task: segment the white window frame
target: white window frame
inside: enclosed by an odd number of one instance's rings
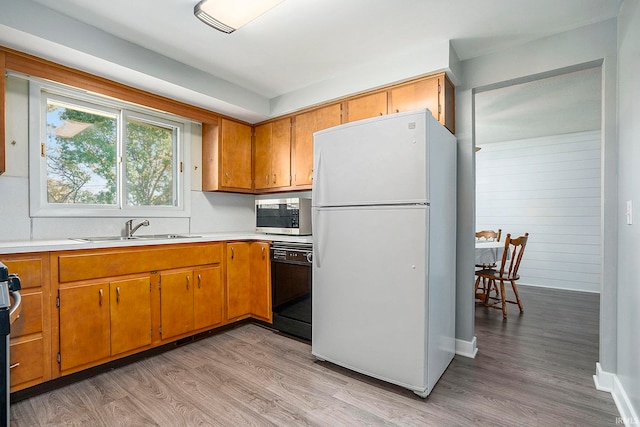
[[[150,109],[114,99],[100,96],[85,91],[51,83],[29,79],[29,150],[30,216],[36,217],[190,217],[190,154],[189,143],[191,139],[190,128],[190,120],[167,113]],[[79,105],[96,105],[105,110],[115,111],[119,113],[117,176],[118,198],[116,205],[58,204],[47,202],[47,172],[46,157],[41,156],[41,143],[46,139],[46,121],[44,109],[48,93],[54,97],[64,97]],[[128,117],[148,123],[174,127],[177,131],[177,142],[174,148],[174,197],[174,206],[128,206],[123,191],[125,185],[124,164],[122,155],[126,142],[124,137],[126,122]]]

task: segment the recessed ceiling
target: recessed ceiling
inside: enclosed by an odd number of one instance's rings
[[[6,1],[35,2],[120,38],[228,81],[269,99],[329,80],[339,74],[362,69],[365,64],[377,64],[385,57],[418,51],[419,46],[438,41],[450,40],[459,58],[463,60],[617,16],[621,0],[488,0],[479,1],[459,0],[287,0],[257,19],[231,34],[221,33],[200,22],[192,13],[197,0],[127,0],[93,1],[80,0],[2,0]]]

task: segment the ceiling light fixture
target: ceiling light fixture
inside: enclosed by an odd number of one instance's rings
[[[202,0],[194,7],[194,15],[199,19],[208,25],[222,32],[229,34],[260,16],[280,3],[285,0]]]

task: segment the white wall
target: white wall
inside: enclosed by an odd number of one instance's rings
[[[484,144],[481,151],[476,154],[476,226],[477,230],[502,228],[502,237],[511,232],[512,238],[526,233],[530,234],[520,270],[521,278],[519,283],[547,287],[594,292],[599,292],[601,263],[600,244],[600,173],[600,131],[591,131],[548,137]]]
[[[458,247],[456,333],[457,339],[472,342],[474,337],[474,313],[473,282],[475,215],[475,154],[473,92],[507,82],[550,73],[569,68],[601,63],[603,76],[602,89],[603,108],[602,113],[602,199],[603,205],[601,231],[603,252],[602,256],[600,326],[600,363],[606,372],[615,372],[617,355],[616,307],[617,289],[617,216],[618,212],[617,189],[617,132],[616,128],[617,22],[614,19],[580,28],[491,54],[461,62],[461,83],[456,88],[456,127],[459,146],[458,155]]]
[[[7,124],[6,139],[7,172],[0,176],[0,198],[11,202],[0,204],[0,224],[3,230],[0,241],[39,240],[108,235],[119,235],[123,233],[125,218],[29,218],[28,137],[28,81],[15,77],[8,77],[7,82],[6,119]],[[255,227],[254,210],[255,196],[248,195],[201,192],[201,132],[200,125],[192,125],[190,146],[191,156],[192,191],[190,196],[191,210],[191,218],[151,218],[149,227],[145,229],[145,234],[176,233],[207,233],[233,231],[253,231]]]
[[[618,342],[617,347],[617,377],[626,394],[627,399],[621,399],[627,406],[628,412],[622,416],[635,417],[635,426],[640,422],[640,344],[640,262],[640,42],[640,0],[625,0],[624,4],[619,16],[618,42],[619,48],[619,72],[618,76],[619,92],[619,123],[618,132],[620,153],[619,158],[619,202],[617,206],[619,223],[618,227],[619,243],[617,317]],[[633,225],[627,225],[625,215],[627,200],[633,200],[634,206]]]

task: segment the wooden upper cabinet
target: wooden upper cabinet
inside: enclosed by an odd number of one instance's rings
[[[203,165],[203,191],[219,191],[252,192],[252,157],[251,126],[222,118],[218,124],[203,123],[202,139]]]
[[[346,101],[347,118],[347,122],[351,122],[359,120],[387,114],[387,92],[385,91],[371,94],[352,99]]]
[[[293,175],[292,186],[296,189],[311,189],[313,168],[313,133],[317,131],[335,126],[341,123],[341,104],[334,104],[294,116],[295,117],[293,143],[292,152],[292,167]]]
[[[254,163],[255,190],[261,190],[282,187],[288,187],[291,183],[291,118],[287,118],[276,121],[256,126],[254,136],[254,144],[255,150]]]
[[[436,120],[446,127],[453,133],[455,132],[454,99],[454,89],[452,84],[443,72],[442,74],[420,80],[390,89],[389,92],[389,113],[394,113],[419,109],[428,108]]]

